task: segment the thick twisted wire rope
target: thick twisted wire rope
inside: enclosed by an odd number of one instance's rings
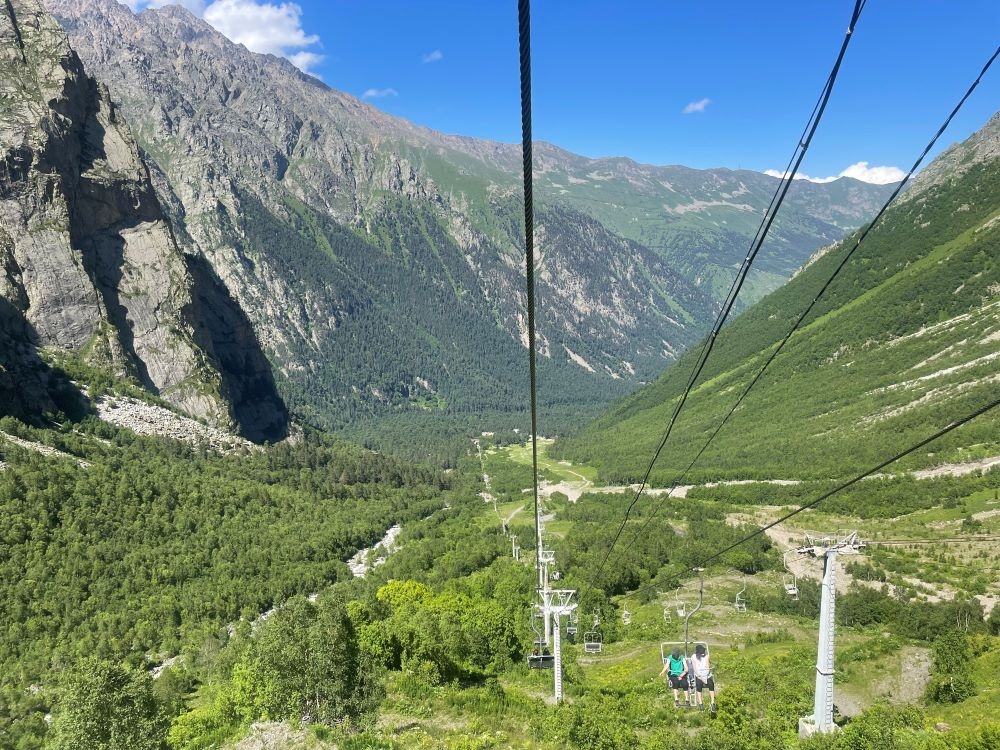
[[[540,557],[542,546],[539,495],[537,443],[537,411],[535,317],[534,241],[533,199],[531,103],[530,18],[530,0],[519,0],[518,5],[521,109],[523,190],[524,196],[526,304],[529,359],[530,403],[533,484],[536,546],[536,573],[540,575],[541,565]]]

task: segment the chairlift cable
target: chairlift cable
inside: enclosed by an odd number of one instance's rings
[[[915,452],[956,429],[1000,406],[1000,398],[998,398],[957,420],[879,464],[848,480],[807,503],[703,559],[695,565],[685,568],[689,573],[697,572],[724,555],[763,534],[768,530],[782,523],[804,511],[815,507],[832,496],[873,475],[895,462]],[[909,540],[899,539],[866,541],[867,545],[931,544],[935,543],[991,541],[1000,537],[972,536],[963,538],[924,540]],[[633,595],[656,589],[657,584],[654,582],[633,591]],[[666,567],[678,564],[669,562]],[[682,571],[678,567],[678,574]]]
[[[928,154],[947,129],[954,118],[981,82],[984,76],[1000,54],[1000,45],[981,69],[979,74],[927,144],[907,173],[884,203],[870,223],[866,226],[849,252],[845,254],[838,265],[810,303],[797,318],[792,327],[779,343],[695,456],[666,493],[667,498],[674,488],[682,484],[689,473],[738,409],[772,363],[845,267],[863,242],[880,221],[885,213],[909,182]],[[627,545],[628,549],[640,538],[656,515],[655,512],[648,517]]]
[[[609,547],[592,580],[595,586],[631,515],[648,481],[654,466],[670,435],[678,417],[704,368],[719,332],[730,314],[749,271],[774,221],[822,118],[855,27],[867,0],[856,0],[852,17],[837,58],[824,86],[806,128],[804,137],[799,139],[790,161],[791,167],[781,181],[741,267],[738,272],[710,333],[702,347],[697,360],[660,441],[648,465],[642,480],[615,534]]]
[[[536,574],[541,571],[540,552],[542,547],[539,496],[537,442],[537,412],[534,253],[532,126],[531,96],[530,27],[530,0],[518,0],[522,145],[522,158],[525,236],[526,306],[529,359],[530,403],[533,485],[536,546]]]
[[[877,465],[861,473],[805,504],[730,545],[704,559],[695,567],[702,568],[737,547],[763,534],[769,529],[805,511],[814,507],[835,494],[878,472],[893,463],[905,457],[1000,405],[1000,397],[960,419],[953,422],[926,438]]]

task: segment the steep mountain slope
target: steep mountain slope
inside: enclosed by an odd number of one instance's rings
[[[104,87],[88,77],[60,27],[35,0],[11,0],[0,13],[0,252],[4,273],[0,280],[3,374],[0,390],[3,411],[27,418],[70,405],[69,386],[55,377],[38,353],[79,355],[157,393],[190,413],[239,430],[252,439],[277,439],[285,435],[287,416],[268,368],[244,315],[202,261],[181,255],[128,128]]]
[[[251,319],[297,412],[328,425],[404,406],[456,409],[520,408],[525,327],[518,147],[438,134],[391,117],[296,71],[287,61],[249,53],[175,5],[135,15],[112,0],[47,0],[86,62],[98,72],[135,125],[165,208],[178,227],[181,242],[202,252]],[[654,376],[701,332],[714,311],[713,296],[725,282],[776,182],[754,173],[642,167],[623,160],[591,160],[539,145],[540,255],[540,382],[544,404],[606,402]],[[817,248],[863,221],[885,188],[842,180],[846,186],[802,186],[774,240],[779,251],[754,283],[771,290]]]
[[[1000,391],[1000,127],[1000,118],[994,118],[978,134],[939,157],[861,246],[698,464],[695,475],[771,478],[823,478],[870,467],[996,398]],[[665,481],[687,465],[851,247],[850,239],[819,257],[789,284],[728,325],[659,462],[658,478]],[[564,455],[589,460],[622,479],[641,476],[694,363],[690,355],[671,367],[656,384],[632,396],[562,447]],[[989,412],[908,461],[910,467],[1000,454],[996,436],[1000,415]]]

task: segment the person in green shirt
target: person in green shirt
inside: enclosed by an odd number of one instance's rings
[[[688,672],[686,660],[682,655],[679,647],[674,647],[664,664],[659,676],[668,675],[668,681],[673,690],[674,702],[675,707],[680,707],[679,690],[684,689],[686,694],[686,687],[685,678]]]

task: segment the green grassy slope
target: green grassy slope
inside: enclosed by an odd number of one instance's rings
[[[861,246],[701,460],[696,470],[713,476],[737,478],[742,476],[803,478],[839,476],[871,466],[996,397],[1000,387],[996,379],[1000,308],[1000,171],[987,162],[892,209]],[[710,359],[657,466],[656,480],[667,481],[686,466],[796,319],[816,295],[853,244],[851,238],[819,259],[790,283],[723,328]],[[693,352],[670,368],[655,385],[636,393],[559,447],[558,454],[597,465],[606,477],[633,480],[642,475],[693,366]],[[962,445],[996,449],[996,429],[1000,416],[991,413],[942,441],[935,456],[923,456],[915,463],[934,464]]]

